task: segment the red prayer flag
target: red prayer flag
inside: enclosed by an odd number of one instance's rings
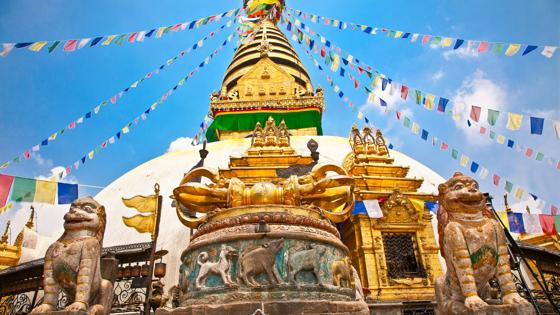
[[[500,176],[499,176],[496,174],[494,174],[493,177],[493,184],[496,186],[498,186],[500,181]]]
[[[113,104],[117,103],[116,102],[116,96],[112,96],[114,97],[111,97],[110,102]]]
[[[478,51],[479,53],[483,53],[483,52],[487,51],[488,47],[489,47],[489,43],[485,41],[483,41],[479,44]]]
[[[131,43],[135,41],[138,34],[138,32],[133,32],[128,39],[128,42]]]
[[[63,51],[67,52],[71,52],[75,50],[77,45],[78,40],[68,40],[65,44],[63,50]]]
[[[404,100],[406,100],[408,95],[409,88],[407,86],[403,85],[402,84],[401,91],[401,98]]]
[[[531,157],[533,153],[533,149],[529,148],[528,147],[525,154],[527,157]]]
[[[551,206],[551,215],[558,215],[558,208],[556,206],[552,205]]]
[[[401,113],[398,111],[396,111],[396,116],[399,121],[401,117]]]
[[[321,57],[325,58],[324,57],[326,56],[326,49],[323,47],[321,47],[320,53]]]
[[[355,80],[354,83],[354,87],[357,89],[360,85],[359,81],[357,80]]]
[[[554,235],[557,233],[554,220],[554,216],[551,215],[539,214],[539,219],[541,224],[542,232],[547,235]]]
[[[12,176],[0,174],[0,207],[4,207],[5,205],[13,183],[14,177]]]
[[[172,29],[170,30],[175,32],[179,30],[181,26],[181,23],[180,23],[178,24],[177,24],[171,28]]]
[[[447,150],[448,148],[448,144],[444,142],[442,142],[441,146],[441,150]]]
[[[430,35],[424,35],[422,39],[422,44],[424,44],[428,42],[430,38]]]
[[[27,159],[31,158],[30,157],[30,153],[28,150],[24,152],[24,157]]]
[[[474,106],[471,106],[470,118],[474,120],[475,122],[479,122],[481,110],[481,107],[476,106],[472,105]]]
[[[70,167],[69,165],[67,168],[66,166],[66,175],[69,175],[71,173],[72,169],[71,165]]]
[[[480,134],[485,134],[486,132],[486,128],[481,126],[480,129]]]

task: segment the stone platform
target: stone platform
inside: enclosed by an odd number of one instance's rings
[[[313,315],[370,315],[367,305],[363,302],[336,302],[324,300],[322,301],[311,301],[291,300],[288,301],[241,302],[217,305],[200,305],[170,309],[163,308],[157,310],[156,315],[222,315],[226,314],[231,315],[294,315],[298,314]]]

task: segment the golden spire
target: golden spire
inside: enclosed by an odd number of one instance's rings
[[[25,226],[30,229],[32,229],[34,226],[34,222],[35,210],[33,206],[31,206],[31,213],[29,218]]]
[[[10,220],[8,220],[7,223],[4,234],[2,236],[0,239],[0,244],[7,244],[8,242],[9,235],[8,233],[10,228],[10,224],[11,224]]]

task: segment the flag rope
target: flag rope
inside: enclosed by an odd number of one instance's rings
[[[181,51],[180,53],[169,59],[154,70],[147,73],[141,78],[133,82],[127,87],[108,99],[105,100],[95,107],[90,110],[79,118],[76,119],[67,125],[59,131],[54,133],[44,140],[10,160],[0,165],[0,169],[4,169],[8,168],[10,164],[19,162],[23,159],[28,160],[33,152],[39,152],[41,148],[48,145],[70,130],[75,129],[89,121],[109,104],[116,104],[118,100],[131,90],[136,88],[146,80],[151,78],[165,68],[170,66],[178,59],[203,46],[204,42],[211,38],[216,34],[227,27],[231,27],[232,24],[236,23],[236,19],[232,19],[218,28],[211,32],[201,39],[195,42],[193,46]]]
[[[420,39],[422,44],[427,44],[455,50],[460,49],[465,42],[467,47],[462,49],[466,49],[468,53],[479,54],[490,52],[495,55],[503,54],[510,57],[522,51],[522,57],[535,51],[539,48],[542,48],[541,55],[551,59],[558,47],[555,45],[538,45],[522,44],[506,42],[496,42],[480,40],[475,40],[463,39],[446,36],[437,36],[426,34],[401,31],[391,29],[383,27],[376,27],[350,22],[346,22],[309,13],[304,12],[293,8],[288,8],[288,10],[301,17],[314,23],[318,23],[318,19],[322,20],[326,26],[330,25],[340,30],[346,30],[349,24],[352,30],[357,30],[364,33],[376,36],[378,31],[386,33],[388,38],[401,39],[410,39],[410,43],[414,43]],[[521,50],[522,46],[526,48]]]
[[[46,46],[48,53],[51,53],[61,46],[64,52],[72,52],[86,47],[103,46],[107,46],[111,44],[121,45],[125,42],[129,43],[142,42],[147,38],[155,37],[160,38],[164,35],[170,32],[175,32],[187,30],[191,30],[196,27],[197,28],[210,22],[215,22],[224,17],[236,16],[242,8],[232,9],[225,12],[199,19],[167,26],[161,26],[153,29],[120,34],[107,35],[85,38],[44,41],[9,43],[1,43],[2,50],[0,53],[0,57],[6,57],[14,48],[18,49],[25,48],[33,52],[39,52]]]

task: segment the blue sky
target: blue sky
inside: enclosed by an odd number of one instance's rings
[[[222,24],[224,20],[191,31],[172,33],[160,39],[149,39],[142,43],[86,48],[73,53],[34,53],[21,49],[0,60],[0,125],[4,134],[0,139],[0,161],[7,161],[39,142],[154,69]],[[343,31],[307,22],[311,27],[358,58],[396,80],[432,93],[506,111],[537,115],[560,121],[560,55],[545,59],[538,50],[527,56],[506,57],[489,54],[471,56],[380,35],[374,36],[350,30]],[[559,2],[555,0],[525,1],[358,1],[312,0],[287,0],[288,6],[332,18],[405,31],[471,39],[541,45],[560,45]],[[79,38],[125,33],[188,21],[240,6],[242,1],[152,1],[140,0],[54,1],[13,0],[0,2],[0,43]],[[165,152],[176,138],[194,136],[209,105],[209,94],[219,88],[226,68],[233,54],[234,43],[230,43],[209,65],[177,91],[143,123],[133,127],[133,131],[72,174],[70,178],[84,184],[105,186],[132,168]],[[67,133],[27,161],[11,166],[5,173],[27,177],[48,176],[54,167],[71,165],[140,114],[217,47],[233,29],[226,29],[198,50],[189,54],[127,94],[115,105],[108,105],[88,123]],[[407,112],[424,128],[446,139],[448,143],[482,165],[554,204],[560,205],[557,185],[560,172],[544,162],[535,162],[504,146],[496,144],[446,117],[420,108],[412,102],[391,101],[390,106]],[[346,78],[333,77],[353,102],[361,106],[365,114],[375,126],[381,128],[397,149],[417,159],[447,178],[456,170],[469,172],[449,157],[450,153],[436,149],[396,123],[393,117],[366,103],[366,95],[360,90],[354,90]],[[357,117],[330,89],[325,89],[327,110],[323,117],[324,134],[346,136]],[[529,136],[527,120],[521,131],[508,131],[502,119],[496,131],[555,158],[560,158],[560,146],[549,123],[542,136]],[[298,44],[292,42],[309,71],[315,85],[327,86],[322,74],[314,67]],[[504,190],[494,188],[488,179],[481,182],[482,189],[501,199]]]

